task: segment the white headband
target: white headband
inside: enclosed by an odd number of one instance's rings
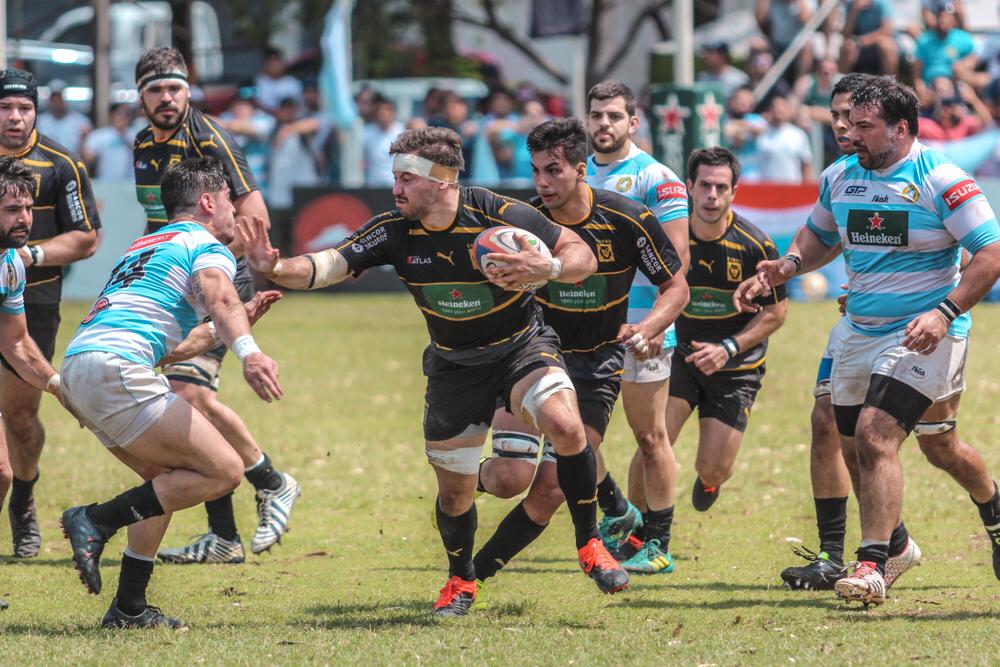
[[[140,92],[148,85],[156,81],[169,81],[182,84],[186,89],[189,85],[186,74],[180,71],[172,71],[161,73],[152,73],[141,79],[137,84],[137,88]]]
[[[454,184],[458,182],[458,170],[435,163],[428,159],[411,153],[396,153],[393,157],[392,171],[397,172],[407,172],[438,182],[446,184]]]

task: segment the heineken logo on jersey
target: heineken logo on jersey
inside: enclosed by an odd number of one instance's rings
[[[733,303],[733,291],[707,287],[698,287],[691,290],[690,299],[684,311],[685,316],[702,319],[722,319],[738,313]]]
[[[549,282],[547,286],[548,300],[555,306],[570,310],[591,310],[603,307],[606,303],[607,284],[604,275],[592,275],[583,281],[574,284],[555,282]]]
[[[481,315],[490,311],[494,305],[492,293],[489,287],[484,284],[437,284],[422,287],[422,293],[429,307],[435,314],[445,317],[459,319],[465,319]]]
[[[908,211],[883,210],[879,211],[853,209],[849,212],[847,222],[847,234],[848,242],[853,245],[903,247],[908,245]]]
[[[146,212],[147,219],[159,221],[167,221],[166,213],[161,200],[159,186],[136,185],[137,201],[141,204]]]

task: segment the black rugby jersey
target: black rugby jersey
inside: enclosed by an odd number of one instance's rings
[[[587,243],[599,261],[597,271],[582,282],[575,284],[552,282],[536,291],[536,300],[541,304],[545,323],[553,327],[560,337],[562,350],[566,352],[589,352],[614,343],[621,325],[627,321],[629,292],[637,267],[655,286],[668,281],[681,266],[676,250],[667,237],[654,214],[643,204],[612,191],[588,188],[591,195],[591,211],[587,218],[575,223],[556,223],[574,230]],[[552,215],[542,204],[539,196],[529,202],[550,219]]]
[[[32,227],[28,244],[34,245],[70,231],[87,231],[99,229],[101,225],[89,176],[81,159],[69,150],[34,130],[28,148],[15,156],[35,174],[35,183]],[[32,266],[26,270],[26,288],[24,298],[26,304],[59,304],[65,266]]]
[[[541,313],[530,292],[507,291],[489,282],[473,263],[472,246],[475,237],[487,228],[505,225],[520,227],[534,233],[551,249],[562,231],[527,203],[500,196],[483,188],[462,186],[460,192],[458,213],[450,227],[439,231],[425,229],[419,220],[408,220],[396,209],[373,218],[335,248],[346,258],[350,273],[356,275],[373,266],[392,265],[426,319],[432,350],[446,360],[465,365],[478,365],[498,360],[533,336],[541,326]]]
[[[152,232],[167,224],[168,220],[160,198],[160,182],[167,168],[192,157],[214,156],[220,160],[226,173],[232,200],[258,188],[243,152],[231,134],[219,125],[217,120],[191,107],[187,117],[167,140],[159,141],[154,140],[152,127],[148,126],[137,135],[134,145],[134,168],[137,199],[146,212],[147,232]]]
[[[740,332],[756,314],[739,312],[733,303],[734,291],[743,280],[753,276],[760,261],[778,259],[777,249],[769,236],[744,218],[731,211],[725,234],[715,241],[701,241],[689,230],[690,265],[687,277],[690,293],[689,303],[677,321],[678,353],[685,357],[693,352],[691,341],[717,343]],[[766,356],[767,340],[758,345],[743,351],[728,361],[723,370],[745,370],[762,365]],[[774,305],[786,298],[786,289],[783,284],[755,300],[758,305]]]

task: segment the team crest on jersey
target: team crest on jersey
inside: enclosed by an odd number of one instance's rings
[[[727,278],[730,282],[736,282],[738,283],[743,281],[742,264],[738,258],[728,257],[726,258]]]
[[[598,241],[597,244],[597,257],[600,262],[611,262],[615,261],[612,242]]]
[[[916,204],[919,200],[920,196],[918,188],[913,183],[909,183],[902,189],[901,196],[904,200]]]
[[[169,158],[167,167],[169,168],[175,165],[180,163],[182,160],[182,156],[179,154],[171,154]]]
[[[615,184],[615,190],[621,193],[627,192],[632,188],[633,182],[632,177],[628,176],[622,176]]]
[[[903,247],[908,245],[908,211],[884,210],[879,211],[854,209],[849,212],[847,222],[847,237],[850,244],[857,245]]]
[[[4,266],[6,270],[6,287],[8,291],[12,291],[16,288],[17,278],[13,266],[5,261]]]

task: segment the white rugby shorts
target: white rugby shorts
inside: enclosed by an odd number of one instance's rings
[[[660,382],[666,380],[670,377],[672,355],[675,348],[671,347],[663,349],[659,355],[640,362],[630,350],[626,352],[624,361],[622,381],[638,384]]]

